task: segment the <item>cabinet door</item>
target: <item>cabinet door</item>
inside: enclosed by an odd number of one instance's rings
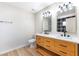
[[[40,42],[41,46],[44,46],[44,37],[41,36],[40,38]]]
[[[44,44],[44,38],[41,36],[36,36],[36,42],[38,45],[43,46]]]
[[[36,43],[39,45],[41,45],[41,37],[40,36],[36,36]]]

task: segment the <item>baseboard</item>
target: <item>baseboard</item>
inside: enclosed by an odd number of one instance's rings
[[[25,44],[26,45],[22,45],[18,47],[14,48],[1,52],[0,51],[0,55],[7,53],[16,49],[24,47],[25,47],[29,46]]]

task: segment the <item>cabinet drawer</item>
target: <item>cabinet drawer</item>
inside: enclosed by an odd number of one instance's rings
[[[50,45],[50,39],[46,38],[44,40],[45,45]]]
[[[55,49],[55,53],[56,53],[62,56],[65,56],[70,55],[65,51],[63,51],[56,47]]]
[[[50,38],[45,38],[44,43],[47,45],[51,45],[49,46],[54,45],[54,40],[53,40]]]
[[[75,51],[75,43],[73,43],[65,41],[59,40],[55,40],[55,47],[59,47],[61,50],[66,51],[71,51],[69,52]]]
[[[55,53],[56,53],[62,56],[74,56],[75,54],[75,52],[74,51],[70,52],[71,51],[64,50],[58,47],[55,47]]]

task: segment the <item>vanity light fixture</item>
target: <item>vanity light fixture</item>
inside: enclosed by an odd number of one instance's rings
[[[43,17],[47,17],[51,16],[51,15],[50,11],[47,11],[43,13]]]
[[[64,3],[63,5],[59,5],[59,12],[61,12],[61,13],[66,11],[74,9],[73,8],[73,6],[71,2],[67,2],[69,3]]]

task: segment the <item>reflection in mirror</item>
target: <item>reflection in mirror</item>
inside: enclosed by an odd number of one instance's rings
[[[66,26],[66,21],[64,21],[63,24],[63,26]]]
[[[74,15],[74,17],[66,19],[66,30],[69,32],[67,33],[71,33],[76,34],[77,28],[77,23],[76,25],[77,21],[76,23],[76,17]]]

